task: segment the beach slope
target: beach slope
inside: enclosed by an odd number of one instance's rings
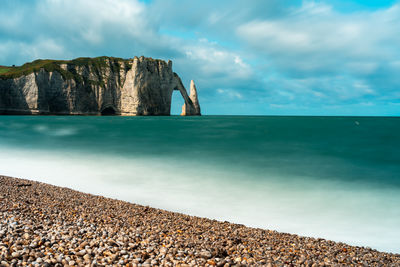
[[[109,265],[126,266],[234,266],[400,266],[400,255],[380,252],[368,248],[356,247],[321,239],[310,238],[273,231],[251,228],[241,225],[190,216],[133,204],[126,202],[83,193],[68,189],[28,180],[0,176],[0,266],[22,266],[34,263],[40,266],[105,266]]]

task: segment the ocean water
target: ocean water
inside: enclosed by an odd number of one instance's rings
[[[306,236],[320,237],[385,251],[400,253],[400,118],[336,117],[279,117],[257,116],[147,117],[74,117],[52,116],[0,116],[0,174],[31,179],[173,211]]]

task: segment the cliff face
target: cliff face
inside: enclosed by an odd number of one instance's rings
[[[193,81],[189,96],[179,77],[172,69],[172,63],[143,57],[126,60],[114,58],[103,57],[91,59],[86,58],[69,61],[36,61],[17,68],[12,68],[7,72],[0,75],[0,114],[47,114],[80,115],[126,115],[130,116],[139,115],[170,115],[171,101],[173,90],[179,90],[185,102],[182,115],[200,115],[200,108],[197,98],[197,93]]]

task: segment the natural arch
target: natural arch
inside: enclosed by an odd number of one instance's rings
[[[102,110],[101,113],[102,116],[109,116],[116,115],[116,112],[114,108],[110,106],[111,107],[107,107]]]

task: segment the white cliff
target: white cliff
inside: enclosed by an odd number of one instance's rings
[[[170,115],[172,94],[174,90],[179,90],[185,102],[183,115],[200,115],[200,108],[194,83],[192,82],[189,96],[179,77],[172,69],[172,62],[142,57],[125,60],[116,58],[102,57],[100,58],[82,58],[70,61],[36,61],[16,68],[9,72],[0,75],[0,114],[53,114],[76,115],[92,115],[109,114],[133,116],[140,115]]]

